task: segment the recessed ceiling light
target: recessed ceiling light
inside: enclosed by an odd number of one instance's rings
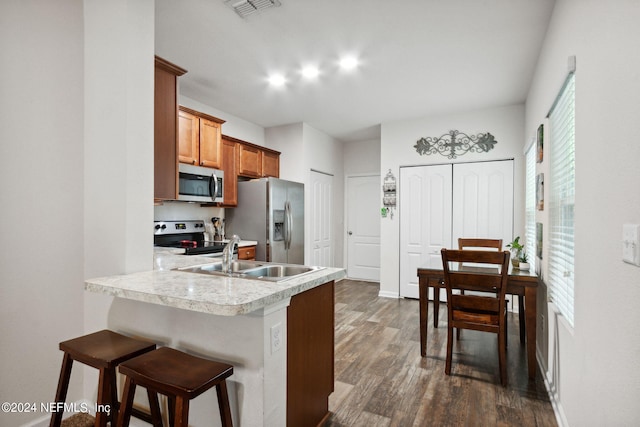
[[[274,74],[268,77],[269,84],[276,87],[280,87],[285,85],[286,81],[285,77],[283,75],[279,74]]]
[[[355,57],[349,56],[347,57],[343,57],[340,61],[339,63],[341,68],[345,70],[351,70],[357,67],[358,65],[358,61]]]
[[[308,66],[303,68],[301,72],[304,77],[309,79],[313,79],[317,77],[319,75],[319,71],[317,67],[313,66]]]

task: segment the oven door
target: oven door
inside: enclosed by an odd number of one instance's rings
[[[223,202],[224,172],[219,170],[184,164],[179,164],[179,185],[178,200],[210,203],[213,202]]]

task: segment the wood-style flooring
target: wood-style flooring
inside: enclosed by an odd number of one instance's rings
[[[434,329],[431,315],[428,330],[427,358],[420,357],[419,338],[419,311],[418,300],[378,298],[379,284],[349,280],[336,283],[335,390],[330,399],[331,416],[326,425],[331,427],[382,426],[558,426],[539,370],[534,381],[527,378],[526,347],[520,344],[518,317],[510,313],[508,337],[508,387],[501,387],[499,377],[496,335],[467,330],[462,331],[460,340],[454,344],[451,377],[444,374],[447,335],[446,320],[446,305],[441,305],[439,328]]]

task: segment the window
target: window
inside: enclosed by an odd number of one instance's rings
[[[574,326],[574,212],[575,178],[575,76],[572,72],[568,77],[560,93],[549,114],[550,140],[550,166],[549,217],[550,228],[549,233],[549,263],[548,282],[551,299],[570,324]]]
[[[525,243],[525,250],[528,256],[528,260],[530,264],[530,268],[535,272],[536,252],[536,222],[535,218],[536,208],[536,200],[535,196],[536,186],[536,144],[532,143],[526,152],[525,157]]]

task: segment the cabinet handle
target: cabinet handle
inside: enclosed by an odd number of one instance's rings
[[[192,160],[192,164],[195,165],[196,163],[196,161],[194,160]]]

